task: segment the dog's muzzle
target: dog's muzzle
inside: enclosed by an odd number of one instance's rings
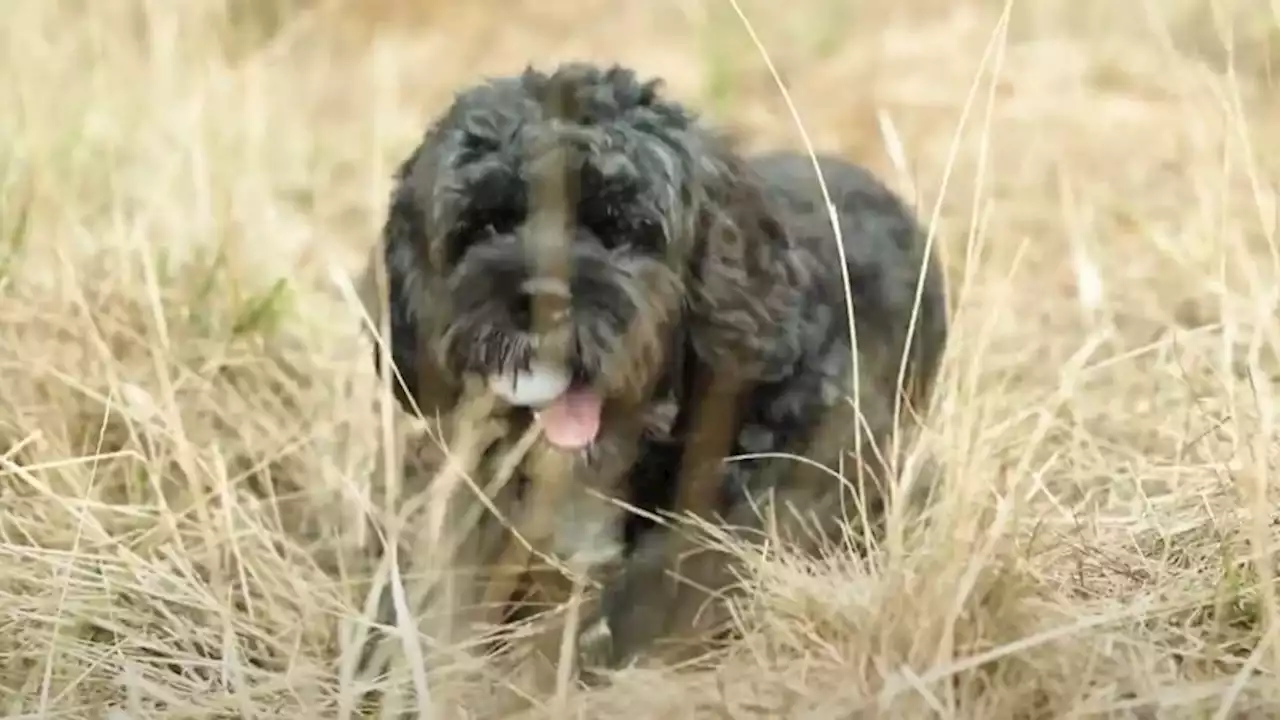
[[[562,350],[564,343],[551,342],[544,348],[540,340],[568,331],[572,296],[568,283],[555,278],[535,277],[521,282],[512,312],[513,322],[524,332],[528,333],[536,358],[524,370],[509,370],[489,376],[489,386],[512,405],[531,408],[542,426],[547,442],[566,450],[579,450],[590,446],[599,434],[604,399],[588,383],[576,382],[566,358],[552,355],[557,347]]]
[[[567,283],[555,278],[539,277],[528,279],[521,283],[518,293],[513,300],[512,317],[514,322],[521,330],[531,333],[534,337],[552,331],[568,322],[570,316],[571,292]]]

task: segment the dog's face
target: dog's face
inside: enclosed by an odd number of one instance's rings
[[[576,383],[607,396],[643,396],[660,364],[684,294],[684,254],[670,222],[684,213],[674,198],[675,180],[655,169],[676,166],[666,155],[676,151],[630,124],[591,114],[589,109],[558,111],[554,104],[571,105],[571,99],[524,99],[513,113],[505,102],[498,114],[486,103],[475,109],[460,105],[420,170],[434,176],[429,253],[442,278],[447,315],[439,327],[438,360],[448,372],[494,375],[524,371],[536,360],[564,367]]]
[[[692,321],[705,320],[705,340],[729,353],[724,331],[743,336],[759,331],[777,290],[764,285],[754,297],[751,283],[785,275],[788,266],[772,252],[785,237],[769,221],[753,188],[737,183],[739,170],[679,106],[658,100],[656,83],[640,84],[629,71],[569,64],[550,76],[535,72],[482,84],[459,95],[402,169],[384,235],[391,314],[392,356],[419,406],[447,405],[464,374],[498,378],[546,366],[570,380],[560,399],[577,398],[577,408],[593,407],[597,417],[611,400],[632,406],[645,402],[673,361],[673,343]],[[762,236],[755,247],[748,246],[743,230]]]

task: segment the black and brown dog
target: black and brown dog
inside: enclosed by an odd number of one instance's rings
[[[404,383],[396,382],[399,402],[427,414],[448,412],[459,400],[464,378],[519,374],[550,353],[560,366],[568,389],[534,409],[512,408],[519,429],[538,416],[549,442],[571,459],[573,482],[608,486],[639,510],[561,543],[560,554],[616,543],[619,560],[604,582],[598,614],[582,625],[606,665],[618,666],[668,640],[715,628],[726,616],[706,606],[707,594],[731,590],[734,559],[653,518],[674,508],[717,519],[746,541],[769,529],[808,546],[841,536],[853,495],[873,517],[882,506],[892,435],[907,425],[933,387],[947,339],[943,282],[911,210],[867,171],[835,158],[818,158],[844,241],[841,254],[811,158],[799,154],[745,157],[683,107],[662,97],[658,81],[643,81],[627,68],[568,64],[547,73],[534,71],[485,82],[461,92],[400,168],[376,260],[384,266],[389,353]],[[856,479],[843,482],[828,469],[844,465]]]

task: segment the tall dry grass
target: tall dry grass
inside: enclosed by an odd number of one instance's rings
[[[1275,548],[1277,343],[1280,13],[1274,2],[1020,2],[1006,18],[996,0],[767,3],[745,3],[816,144],[872,165],[933,218],[951,282],[956,331],[927,442],[948,467],[929,525],[893,526],[879,554],[811,565],[775,559],[756,565],[745,639],[712,672],[633,671],[605,690],[574,693],[558,711],[538,697],[508,703],[497,680],[473,669],[431,678],[441,717],[492,717],[517,704],[522,717],[1081,717],[1236,717],[1280,714]],[[347,639],[365,611],[358,569],[371,472],[379,451],[378,395],[357,315],[332,284],[333,267],[355,271],[378,230],[392,169],[460,83],[571,57],[617,60],[668,78],[671,90],[762,147],[800,144],[771,75],[727,4],[717,1],[474,3],[9,0],[0,27],[0,454],[0,711],[8,717],[347,717],[354,692]]]

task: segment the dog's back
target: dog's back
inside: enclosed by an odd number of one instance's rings
[[[914,311],[915,322],[906,377],[911,402],[920,404],[932,389],[947,337],[944,288],[940,270],[926,248],[925,232],[912,209],[869,170],[839,158],[821,154],[816,157],[841,230],[858,335],[863,353],[874,347],[885,352],[886,371],[896,375]],[[820,286],[825,305],[845,308],[846,287],[840,270],[841,256],[832,230],[831,219],[810,155],[780,152],[753,157],[751,164],[770,189],[797,241],[816,259],[825,280]],[[847,328],[846,315],[836,320]]]

